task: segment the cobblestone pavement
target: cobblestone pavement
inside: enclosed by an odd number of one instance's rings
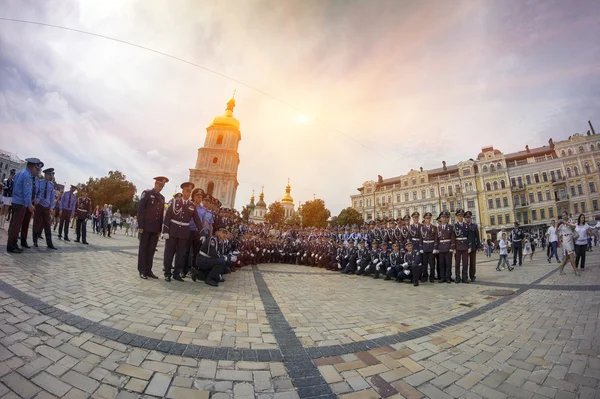
[[[60,251],[32,248],[17,256],[0,251],[0,397],[49,398],[114,398],[160,397],[175,398],[296,398],[300,397],[397,398],[600,398],[600,338],[598,320],[600,308],[600,250],[588,254],[587,269],[579,278],[571,270],[559,277],[556,263],[548,264],[542,256],[510,273],[494,271],[496,258],[480,258],[477,284],[424,284],[419,287],[364,277],[346,276],[316,268],[285,265],[261,265],[231,274],[218,289],[196,283],[138,279],[136,268],[136,240],[119,234],[110,239],[91,234],[89,247],[57,241]],[[154,272],[162,270],[162,247],[155,258]],[[6,240],[6,230],[0,230],[0,240]],[[499,289],[512,295],[500,296]]]

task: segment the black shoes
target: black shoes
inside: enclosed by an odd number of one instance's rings
[[[89,243],[85,241],[81,242],[86,245],[89,245]]]
[[[17,247],[11,249],[7,249],[7,252],[10,253],[22,253],[23,251],[23,250]]]
[[[65,236],[64,241],[70,242],[70,240],[66,237]]]
[[[384,278],[384,281],[388,281],[391,280],[391,277],[387,276]]]
[[[171,282],[171,277],[170,276],[166,276],[165,279],[165,281],[170,282]]]
[[[51,245],[46,247],[49,249],[56,250],[59,249],[53,245]]]
[[[38,246],[37,242],[35,242],[34,241],[33,246],[37,248]]]
[[[218,287],[218,283],[216,281],[212,280],[207,280],[206,279],[205,284],[213,287]]]
[[[31,248],[26,242],[21,242],[21,247],[25,248],[29,248],[27,249]]]
[[[145,275],[148,277],[154,279],[158,279],[158,277],[151,272]]]
[[[466,279],[462,279],[462,283],[469,284],[470,283],[468,279],[464,278]]]
[[[148,279],[148,278],[145,274],[141,273],[139,273],[140,278],[144,279]]]
[[[184,282],[183,278],[180,276],[173,276],[173,279],[181,282]]]
[[[73,242],[78,243],[79,243],[81,242],[77,239]]]
[[[419,286],[419,281],[417,280],[415,280],[413,284],[415,287],[418,286]]]

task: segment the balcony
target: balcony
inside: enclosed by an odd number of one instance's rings
[[[516,185],[511,185],[511,188],[512,192],[518,192],[525,191],[526,189],[526,184],[514,184]]]
[[[552,184],[553,186],[566,185],[566,177],[561,177],[559,178],[555,178],[551,179]]]
[[[529,206],[527,202],[523,203],[520,203],[520,202],[514,205],[515,210],[516,209],[523,208],[527,208]]]

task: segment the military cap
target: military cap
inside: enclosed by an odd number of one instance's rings
[[[514,226],[517,227],[521,226],[520,225],[519,222],[514,222]]]
[[[359,242],[359,244],[365,244],[365,240],[363,239],[362,238]]]
[[[82,192],[86,192],[86,193],[88,192],[88,188],[84,186],[85,187],[83,187],[78,191]]]
[[[24,160],[29,164],[33,164],[38,169],[42,169],[44,165],[43,161],[42,163],[38,158],[28,158]]]
[[[376,240],[373,240],[371,244],[373,245],[374,244],[379,244],[379,241],[375,239]]]
[[[464,210],[459,208],[460,209],[457,209],[455,213],[457,217],[458,216],[464,216]]]
[[[216,231],[226,232],[228,231],[225,227],[221,227]]]
[[[395,241],[392,243],[392,247],[399,247],[399,243]]]
[[[182,197],[182,193],[175,193],[173,196],[173,198],[175,198]]]
[[[214,197],[214,202],[217,207],[221,207],[222,204],[221,201],[215,198]]]
[[[193,190],[195,186],[193,183],[189,182],[185,182],[180,185],[181,190],[182,189],[188,189]]]
[[[200,193],[204,198],[204,194],[205,194],[203,189],[199,188],[195,188],[192,192],[191,197],[192,195],[192,199],[196,194]]]
[[[403,220],[407,221],[405,220],[410,220],[410,217],[407,215],[409,214],[405,215],[402,219]]]
[[[450,212],[446,211],[443,211],[443,216],[450,218]]]
[[[432,214],[430,212],[426,212],[423,217],[426,218],[432,218]]]
[[[421,214],[417,211],[416,211],[412,213],[411,217],[416,217],[414,216],[419,217],[420,215]]]
[[[161,176],[157,176],[159,177],[155,177],[154,180],[161,183],[165,184],[165,183],[169,182],[169,179],[167,177]]]
[[[54,168],[48,168],[44,170],[43,173],[46,174],[54,174]]]
[[[348,242],[348,244],[354,244],[354,240],[353,239],[349,239]]]
[[[472,212],[470,211],[466,211],[464,216],[465,218],[472,217]]]
[[[381,246],[388,246],[388,242],[384,241],[385,242],[382,242]]]
[[[405,248],[409,247],[407,246],[411,246],[413,245],[411,241],[407,241],[405,244]]]
[[[73,185],[70,185],[70,189],[75,190],[77,190],[77,186]]]
[[[15,174],[16,173],[16,169],[12,168],[11,170],[10,168],[10,174]]]

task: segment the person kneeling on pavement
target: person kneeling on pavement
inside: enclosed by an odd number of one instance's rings
[[[223,227],[218,229],[216,235],[205,240],[202,245],[194,268],[191,277],[193,281],[200,280],[204,280],[207,285],[217,287],[228,261],[227,255],[220,253],[219,248],[221,247],[220,244],[224,239],[227,230]]]

